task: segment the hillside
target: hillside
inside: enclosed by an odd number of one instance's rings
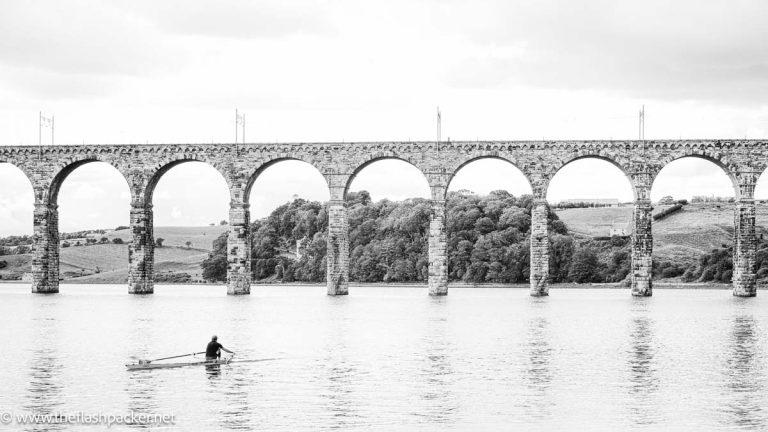
[[[654,247],[654,256],[662,257],[679,263],[690,262],[697,259],[701,255],[725,244],[732,245],[734,209],[732,204],[722,204],[706,203],[685,205],[680,211],[653,223]],[[585,208],[556,210],[558,215],[572,232],[586,236],[606,236],[612,224],[629,227],[633,211],[633,207],[619,207],[617,208]],[[768,206],[757,205],[757,235],[768,233]],[[654,208],[654,213],[660,210]]]
[[[91,283],[122,283],[127,280],[128,268],[128,244],[111,244],[112,238],[120,238],[126,243],[130,237],[130,229],[109,232],[105,235],[111,243],[61,248],[60,259],[60,275],[66,280]],[[165,239],[163,247],[155,249],[155,273],[187,273],[195,280],[202,280],[200,263],[208,257],[214,239],[227,230],[229,226],[210,226],[208,227],[155,227],[154,237]],[[31,254],[0,256],[0,260],[8,262],[7,268],[0,269],[0,279],[16,279],[31,270]],[[188,249],[185,244],[188,240],[193,243]]]
[[[192,242],[191,247],[196,249],[211,250],[213,241],[222,233],[228,230],[229,226],[214,225],[216,226],[196,227],[154,227],[154,239],[161,238],[165,240],[163,246],[169,246],[186,247],[186,241]],[[110,241],[114,238],[120,238],[125,242],[129,241],[131,234],[130,229],[115,231],[111,231],[106,234]]]
[[[603,236],[607,236],[612,227],[629,229],[633,210],[632,207],[602,207],[600,208],[585,208],[555,209],[555,212],[558,216],[567,226],[570,232],[576,235],[588,237]]]

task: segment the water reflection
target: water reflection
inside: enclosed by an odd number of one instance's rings
[[[359,401],[354,394],[355,389],[360,381],[364,378],[356,363],[349,359],[348,336],[343,326],[335,325],[344,314],[349,305],[349,298],[346,296],[328,297],[330,307],[327,311],[326,318],[331,323],[325,336],[326,340],[325,346],[321,351],[326,354],[316,361],[315,369],[319,371],[317,377],[323,390],[320,393],[322,414],[325,418],[323,423],[328,424],[330,428],[344,430],[356,426],[363,416],[358,412],[359,406]]]
[[[639,425],[647,425],[657,423],[657,411],[651,407],[659,387],[659,380],[656,360],[656,348],[654,344],[656,337],[654,333],[654,321],[646,316],[638,316],[630,319],[629,332],[630,343],[626,353],[629,376],[629,384],[628,393],[630,397],[629,402],[630,417],[633,423]]]
[[[757,321],[750,315],[740,314],[732,317],[731,332],[728,344],[727,358],[725,362],[724,371],[726,378],[726,388],[731,394],[726,403],[721,406],[721,410],[726,414],[727,424],[760,429],[766,429],[766,416],[761,404],[761,400],[755,396],[764,393],[764,374],[758,337],[756,329]]]
[[[523,404],[530,418],[548,418],[552,416],[551,403],[548,392],[553,379],[553,373],[551,365],[554,350],[550,344],[551,333],[549,329],[550,323],[546,317],[538,316],[530,319],[527,325],[527,334],[524,351],[527,359],[527,366],[523,371],[523,381],[527,386],[526,399]]]
[[[24,407],[28,413],[43,415],[54,415],[59,412],[63,399],[63,386],[61,381],[62,367],[55,347],[46,342],[42,348],[37,349],[33,352],[30,367],[29,385],[27,391],[27,402]],[[63,430],[66,424],[48,424],[42,423],[35,425],[28,425],[27,430],[33,431],[42,430]]]
[[[454,379],[454,370],[451,364],[450,352],[453,350],[446,334],[447,317],[434,317],[429,319],[428,329],[422,343],[425,349],[423,356],[424,360],[419,374],[421,391],[420,397],[427,407],[415,413],[420,422],[443,425],[452,422],[458,409],[458,405],[455,395],[451,389]]]
[[[246,372],[242,371],[235,373],[229,373],[232,366],[225,366],[227,374],[226,386],[223,390],[223,403],[217,404],[226,407],[221,411],[219,424],[222,429],[233,430],[255,430],[255,425],[252,407],[249,401],[249,394],[248,390],[254,386],[251,371]],[[221,375],[221,366],[215,366],[219,369],[217,375]]]
[[[158,387],[159,374],[154,370],[139,370],[129,372],[127,381],[125,391],[128,396],[128,404],[129,412],[134,412],[138,414],[154,415],[158,413],[158,405],[156,399],[156,395]],[[149,424],[136,423],[129,425],[133,428],[142,429],[148,429],[153,425]]]
[[[361,417],[356,411],[357,402],[353,394],[355,385],[355,378],[359,373],[355,365],[345,359],[327,355],[317,366],[326,370],[323,384],[324,390],[320,395],[323,401],[323,411],[328,417],[332,429],[347,429],[354,426]]]
[[[35,332],[34,338],[36,347],[32,352],[29,367],[29,380],[24,408],[27,413],[43,415],[54,415],[60,412],[64,398],[63,370],[59,352],[59,331],[57,319],[58,310],[55,296],[53,297],[44,296],[35,304],[34,315],[31,322]],[[66,424],[48,424],[42,423],[35,425],[27,425],[27,430],[33,431],[42,430],[63,430]]]
[[[126,379],[124,390],[128,397],[128,412],[133,412],[144,415],[153,415],[158,413],[159,406],[157,401],[158,383],[162,375],[153,370],[139,370],[129,372]],[[151,317],[145,317],[141,315],[131,317],[130,328],[135,329],[128,335],[131,352],[138,356],[131,359],[132,360],[152,358],[151,354],[154,350],[153,336],[155,332],[155,320]],[[137,429],[149,429],[152,424],[142,424],[138,423],[129,425]],[[143,304],[148,303],[149,299],[139,296],[135,300]]]

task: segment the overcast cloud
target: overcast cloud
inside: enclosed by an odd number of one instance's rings
[[[36,145],[38,111],[56,116],[56,143],[232,142],[234,108],[247,114],[247,140],[253,142],[434,139],[435,106],[443,111],[443,137],[454,139],[636,139],[638,108],[646,106],[646,138],[768,138],[768,3],[761,1],[461,1],[164,1],[7,1],[0,3],[0,145]],[[227,218],[227,199],[219,173],[193,165],[174,168],[157,188],[155,210],[156,224],[205,224]],[[127,223],[125,183],[116,173],[95,165],[79,168],[65,184],[60,196],[61,230],[90,228],[101,218],[100,228]],[[256,184],[252,201],[254,216],[264,215],[296,194],[312,199],[328,199],[322,177],[310,167],[277,163]],[[601,197],[632,199],[626,180],[611,165],[586,160],[565,168],[552,182],[549,199]],[[696,160],[666,169],[654,186],[653,195],[728,194],[732,189],[719,168]],[[363,170],[352,187],[369,189],[375,198],[397,199],[428,194],[423,176],[394,162]],[[12,168],[0,167],[0,211],[4,233],[31,231],[31,194]],[[480,162],[460,173],[450,187],[486,192],[500,187],[522,194],[529,186],[510,165]]]

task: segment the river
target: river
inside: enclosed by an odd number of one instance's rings
[[[131,296],[124,285],[62,285],[60,295],[32,295],[27,285],[0,285],[0,326],[2,335],[0,412],[12,427],[23,430],[83,430],[78,421],[20,426],[16,417],[25,413],[118,416],[132,413],[173,416],[173,423],[163,430],[491,430],[700,430],[768,428],[767,359],[768,293],[760,292],[757,298],[734,298],[728,290],[658,289],[651,298],[632,298],[627,290],[591,289],[552,289],[548,298],[531,298],[525,289],[471,288],[452,289],[447,297],[429,298],[425,288],[351,287],[349,296],[327,297],[324,287],[255,286],[250,296],[226,296],[224,286],[158,286],[152,296]],[[135,357],[154,358],[203,350],[213,333],[225,347],[236,351],[235,360],[252,360],[207,369],[203,366],[131,372],[123,366]],[[148,424],[113,425],[110,430],[146,428]],[[87,430],[107,429],[104,424]]]

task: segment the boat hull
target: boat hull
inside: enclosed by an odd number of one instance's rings
[[[229,359],[220,359],[218,360],[211,360],[191,362],[165,363],[142,363],[126,364],[127,370],[137,370],[160,369],[205,365],[220,365],[229,363]]]

